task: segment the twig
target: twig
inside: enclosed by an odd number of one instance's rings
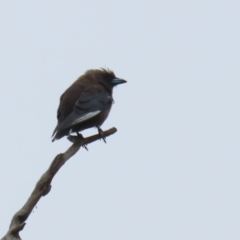
[[[25,222],[31,213],[33,209],[40,199],[42,197],[46,195],[50,192],[51,188],[51,182],[53,178],[58,171],[65,163],[68,160],[75,154],[77,153],[81,146],[85,146],[103,137],[99,134],[98,134],[85,138],[80,137],[82,136],[68,136],[69,141],[74,142],[65,153],[58,154],[54,159],[51,164],[47,171],[43,174],[37,183],[33,191],[27,201],[24,205],[19,211],[15,213],[11,221],[9,229],[7,233],[1,240],[21,240],[19,233],[24,227],[26,224]],[[118,130],[115,127],[103,132],[105,138],[115,133]]]

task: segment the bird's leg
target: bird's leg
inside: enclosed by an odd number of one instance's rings
[[[102,130],[99,126],[97,127],[98,129],[99,134],[105,143],[106,143],[106,139]]]
[[[80,138],[84,139],[83,135],[78,132],[76,132],[78,138]],[[83,147],[88,151],[87,145],[85,144],[83,144],[82,147]]]

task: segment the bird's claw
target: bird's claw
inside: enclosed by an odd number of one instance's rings
[[[85,144],[83,144],[82,147],[86,149],[85,150],[89,151],[88,150],[87,145]]]
[[[76,133],[78,138],[81,138],[83,141],[84,139],[83,135],[77,132]],[[86,144],[82,144],[82,147],[86,149],[85,150],[89,151],[88,150],[87,145]]]
[[[100,135],[102,140],[106,143],[108,143],[106,141],[106,137],[105,137],[103,132],[101,128],[98,128],[99,135]]]

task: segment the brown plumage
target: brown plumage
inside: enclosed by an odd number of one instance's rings
[[[68,135],[73,132],[78,133],[88,128],[97,127],[100,134],[102,134],[102,131],[100,127],[107,118],[111,108],[113,101],[112,95],[113,87],[119,84],[125,83],[126,81],[122,79],[116,77],[113,71],[106,69],[93,69],[87,71],[81,76],[61,95],[60,100],[60,104],[58,108],[57,115],[58,123],[53,133],[52,137],[53,137],[52,141],[56,140]]]

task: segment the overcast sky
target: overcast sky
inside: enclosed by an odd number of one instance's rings
[[[114,89],[115,103],[109,116],[103,126],[103,130],[115,126],[119,131],[108,139],[106,144],[99,140],[88,146],[89,151],[82,149],[66,163],[53,180],[51,192],[38,203],[21,234],[23,240],[59,239],[112,240],[240,240],[240,147],[240,116],[239,111],[240,65],[240,1],[209,0],[127,1],[86,1],[68,0],[32,1],[28,0],[18,1],[8,0],[0,2],[0,136],[1,150],[0,173],[0,238],[6,233],[12,216],[26,201],[40,176],[47,169],[55,155],[66,150],[71,143],[65,138],[52,143],[50,137],[56,124],[56,112],[62,92],[79,76],[90,68],[109,67],[118,76],[129,82]],[[96,133],[96,129],[82,132],[85,137]]]

